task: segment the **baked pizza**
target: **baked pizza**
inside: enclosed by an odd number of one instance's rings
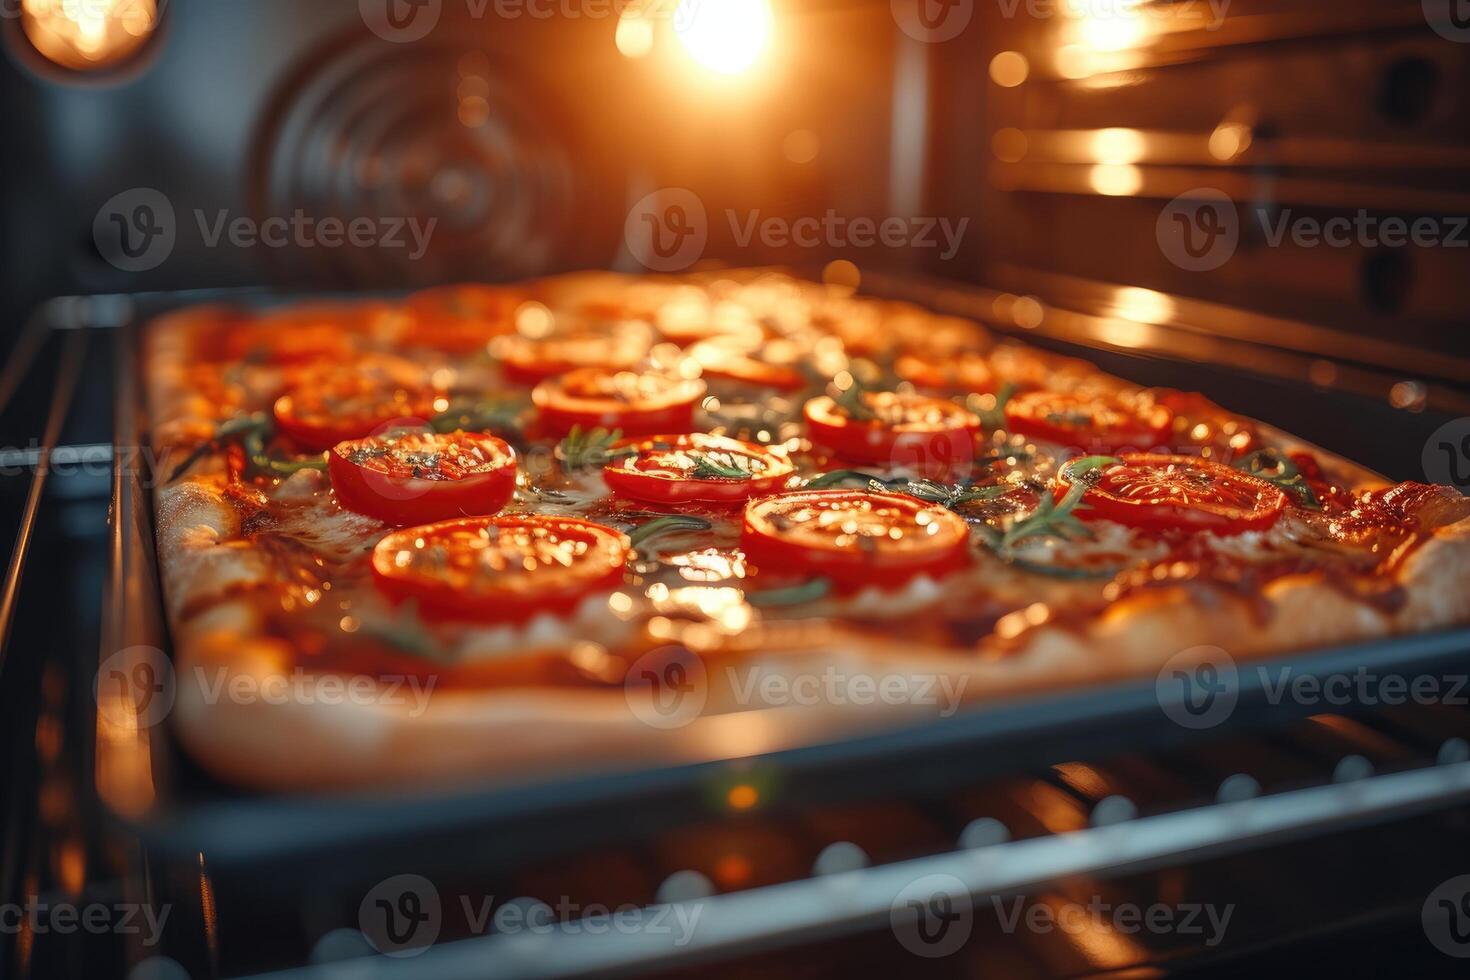
[[[979,324],[766,271],[653,278],[590,272],[509,286],[455,285],[388,301],[183,309],[151,323],[143,340],[159,563],[172,636],[177,728],[187,749],[222,779],[274,790],[372,787],[737,757],[918,720],[956,708],[1131,677],[1149,679],[1182,650],[1214,645],[1236,660],[1470,621],[1470,501],[1447,487],[1388,481],[1188,391],[1140,387],[1073,360],[993,335]]]

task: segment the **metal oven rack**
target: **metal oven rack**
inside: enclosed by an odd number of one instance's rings
[[[300,865],[294,878],[239,839],[233,851],[189,823],[135,827],[107,812],[93,784],[97,733],[90,691],[97,658],[60,643],[41,650],[31,645],[45,621],[50,589],[67,578],[72,566],[47,562],[45,523],[74,496],[100,501],[96,482],[51,479],[54,461],[111,458],[117,449],[102,441],[61,444],[99,399],[86,367],[110,362],[99,335],[125,336],[146,297],[55,300],[38,314],[0,377],[0,409],[9,420],[26,414],[17,392],[44,393],[40,441],[5,458],[29,468],[0,613],[0,688],[9,720],[1,903],[26,894],[106,896],[166,904],[175,911],[161,945],[144,947],[132,938],[93,939],[84,955],[57,936],[0,936],[3,962],[18,975],[121,974],[125,964],[187,976],[342,976],[342,956],[365,952],[359,905],[381,878],[399,873],[428,874],[446,902],[441,941],[416,956],[353,958],[351,976],[547,976],[727,969],[776,956],[904,969],[1003,960],[1008,974],[1037,976],[1189,963],[1225,955],[1178,936],[1106,948],[1062,936],[1000,930],[986,899],[1025,894],[1037,901],[1090,892],[1206,901],[1250,893],[1252,914],[1223,948],[1239,956],[1341,924],[1407,922],[1429,969],[1453,966],[1417,928],[1418,907],[1440,881],[1469,871],[1444,857],[1467,854],[1464,802],[1470,795],[1470,713],[1463,709],[1379,710],[1355,704],[1329,714],[1251,712],[1207,739],[1165,740],[1148,727],[1103,735],[1108,715],[1081,718],[1079,704],[1041,705],[1025,735],[1036,744],[979,763],[962,755],[984,726],[942,737],[922,731],[861,761],[812,751],[716,766],[690,791],[653,781],[609,781],[602,794],[574,788],[517,796],[508,810],[471,812],[466,823],[510,836],[511,846],[445,854],[431,833],[412,846],[363,851],[359,869],[332,844],[332,826],[311,824],[312,802],[280,809],[211,789],[211,813],[296,821],[305,844],[284,862]],[[452,920],[459,896],[492,897],[497,910],[594,892],[604,904],[698,909],[700,926],[680,945],[656,932],[593,934],[573,919],[534,933]],[[1338,670],[1369,660],[1387,671],[1466,671],[1467,638],[1451,632],[1300,659],[1303,669]],[[976,936],[951,957],[926,960],[899,942],[907,912],[968,907]],[[735,782],[771,771],[785,776],[750,810],[706,800],[710,777]],[[1343,849],[1361,846],[1365,827],[1399,865],[1363,868],[1356,883],[1332,875]],[[117,583],[139,556],[121,551],[116,534],[107,560]],[[1276,905],[1312,891],[1320,915],[1288,914]],[[984,291],[944,285],[947,302],[994,303]],[[540,824],[542,842],[517,854],[516,836]],[[339,843],[372,840],[343,823]],[[912,890],[935,875],[944,887],[921,895]],[[113,473],[114,509],[123,480]]]

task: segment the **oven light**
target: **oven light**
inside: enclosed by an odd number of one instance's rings
[[[749,69],[758,61],[770,46],[773,30],[773,14],[768,0],[680,0],[673,17],[673,30],[690,56],[703,66],[721,74],[734,75]]]
[[[159,18],[155,0],[21,0],[20,19],[23,32],[35,50],[51,62],[72,70],[89,71],[109,67],[122,61],[137,51],[155,31]]]

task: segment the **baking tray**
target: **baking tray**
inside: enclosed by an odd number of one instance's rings
[[[537,782],[460,786],[451,790],[306,796],[249,794],[216,782],[184,756],[167,724],[122,730],[96,716],[95,786],[111,827],[141,841],[158,859],[209,863],[215,875],[243,876],[268,889],[301,887],[349,867],[355,877],[520,863],[617,841],[645,840],[669,827],[724,816],[726,789],[738,781],[761,785],[763,806],[778,813],[812,803],[899,796],[922,797],[983,778],[1121,750],[1161,747],[1244,727],[1262,727],[1316,713],[1320,707],[1270,702],[1257,671],[1242,671],[1238,703],[1225,725],[1202,734],[1180,728],[1160,710],[1153,677],[963,709],[951,717],[821,744],[793,745],[753,756],[718,758],[678,766],[554,777]],[[160,595],[146,466],[117,465],[113,477],[108,570],[100,659],[137,644],[169,650]],[[1101,352],[1062,342],[1042,344],[1100,360],[1113,372],[1152,384],[1169,377],[1288,430],[1306,398],[1340,402],[1311,406],[1313,414],[1362,420],[1386,407],[1346,396],[1286,388],[1264,407],[1229,395],[1273,388],[1270,380],[1225,366],[1143,351]],[[1470,668],[1470,627],[1273,657],[1270,664],[1317,678],[1367,668],[1384,677],[1459,674]],[[139,339],[149,319],[181,306],[210,301],[266,305],[303,298],[258,291],[195,292],[138,296],[133,317],[116,329],[116,447],[146,446],[146,421],[139,381]],[[964,299],[972,287],[944,284],[944,297]],[[1396,413],[1419,427],[1436,420]]]

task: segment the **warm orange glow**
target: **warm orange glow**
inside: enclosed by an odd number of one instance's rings
[[[1025,157],[1028,147],[1028,140],[1024,132],[1018,129],[1007,127],[996,131],[992,138],[992,150],[997,159],[1003,162],[1012,163],[1018,162]]]
[[[748,784],[738,784],[729,790],[726,797],[728,805],[734,810],[746,810],[755,806],[759,801],[759,794],[755,787]]]
[[[628,5],[623,11],[616,26],[615,43],[620,53],[629,58],[642,58],[652,50],[654,40],[654,22],[646,15],[642,4],[634,3]]]
[[[1136,166],[1128,165],[1101,164],[1091,168],[1089,172],[1089,183],[1097,193],[1110,196],[1125,196],[1137,193],[1142,188],[1142,173]]]
[[[674,32],[693,59],[705,67],[721,74],[734,75],[751,68],[765,54],[771,43],[773,31],[773,17],[769,0],[681,0],[674,14]]]
[[[1021,53],[1014,51],[1001,51],[991,60],[989,68],[990,78],[999,86],[1009,88],[1018,86],[1025,82],[1029,74],[1029,65],[1026,58]]]
[[[1143,137],[1137,130],[1125,128],[1109,128],[1096,131],[1091,140],[1091,154],[1098,163],[1107,164],[1127,164],[1136,162],[1144,156],[1145,147]]]
[[[47,59],[66,68],[84,71],[106,67],[120,62],[138,50],[157,27],[158,15],[155,0],[23,0],[21,7],[21,26],[26,36],[36,50]]]
[[[728,854],[720,859],[714,869],[714,879],[724,889],[734,889],[743,886],[750,880],[754,869],[749,859],[742,855],[736,854]]]
[[[1165,324],[1175,315],[1176,307],[1172,298],[1154,290],[1138,287],[1123,287],[1118,290],[1114,302],[1119,313],[1127,319],[1143,323]]]
[[[1252,128],[1242,123],[1221,123],[1212,133],[1209,139],[1209,151],[1217,160],[1228,161],[1245,152],[1250,147],[1253,137]]]
[[[783,141],[782,147],[784,156],[791,162],[801,164],[809,163],[815,160],[820,150],[820,141],[816,134],[808,129],[796,129],[787,134]]]

